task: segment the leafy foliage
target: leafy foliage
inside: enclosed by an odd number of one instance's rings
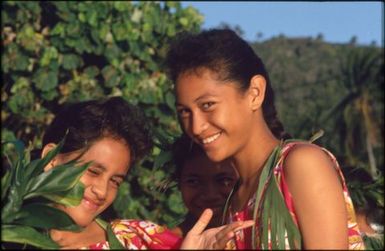
[[[177,2],[116,1],[108,2],[53,2],[2,1],[2,60],[3,82],[1,90],[2,104],[2,141],[22,140],[37,148],[41,147],[41,139],[45,128],[51,121],[59,105],[65,102],[78,101],[101,97],[119,95],[142,108],[155,128],[157,144],[151,156],[139,165],[131,169],[129,177],[121,186],[111,214],[105,217],[144,218],[172,226],[183,216],[185,210],[176,186],[165,190],[167,179],[173,167],[169,163],[168,145],[180,132],[175,116],[174,100],[171,83],[167,80],[162,64],[170,40],[180,31],[198,31],[204,18],[192,7],[184,8]],[[321,128],[325,131],[325,137],[321,138],[320,143],[335,153],[342,165],[362,166],[369,170],[369,164],[373,158],[379,174],[383,176],[384,160],[383,156],[384,118],[383,48],[324,43],[320,38],[287,39],[283,35],[263,42],[251,43],[266,64],[276,95],[277,112],[287,131],[296,138],[308,138]],[[338,105],[352,92],[359,93],[342,107]],[[366,144],[369,135],[371,144]],[[6,183],[11,178],[2,178]]]
[[[161,137],[167,131],[173,136],[179,134],[180,130],[175,119],[174,98],[171,91],[172,85],[167,79],[162,66],[162,62],[171,39],[180,31],[198,31],[203,20],[202,16],[192,7],[182,8],[179,2],[139,2],[117,1],[96,3],[91,1],[79,2],[32,2],[2,1],[2,38],[3,42],[2,65],[3,74],[2,97],[2,140],[20,139],[25,142],[31,142],[35,148],[41,147],[41,141],[44,130],[51,121],[60,104],[66,102],[79,101],[102,97],[119,95],[142,108]],[[177,219],[182,217],[184,211],[180,196],[170,196],[178,193],[175,188],[164,191],[156,190],[168,172],[153,166],[161,149],[160,139],[152,155],[139,166],[132,169],[130,177],[122,186],[111,215],[105,217],[143,218],[162,223],[170,223],[172,219]],[[174,200],[169,203],[168,198]]]
[[[74,206],[79,204],[83,196],[84,188],[83,184],[79,182],[80,177],[88,166],[88,163],[75,168],[75,162],[69,162],[45,172],[44,168],[60,150],[62,146],[62,141],[57,147],[47,154],[44,158],[30,161],[29,150],[24,151],[24,146],[19,140],[18,142],[8,142],[15,146],[16,154],[16,158],[9,157],[10,163],[9,171],[7,169],[1,181],[2,199],[1,197],[2,211],[1,215],[2,223],[2,242],[9,242],[27,244],[42,248],[59,248],[59,246],[53,241],[43,231],[53,228],[58,229],[76,231],[80,229],[67,214],[57,208],[53,207],[52,203],[57,203]],[[6,152],[2,154],[9,156]]]

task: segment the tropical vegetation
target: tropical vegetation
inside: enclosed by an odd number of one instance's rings
[[[1,114],[2,129],[1,134],[2,142],[20,140],[34,149],[41,149],[41,140],[45,129],[52,119],[59,106],[64,103],[118,95],[141,107],[152,124],[156,137],[156,145],[151,155],[131,170],[125,182],[121,185],[118,196],[112,208],[105,213],[104,218],[141,218],[172,226],[178,223],[183,217],[185,210],[175,183],[169,178],[174,166],[170,162],[169,145],[181,132],[176,120],[172,84],[167,78],[163,62],[168,45],[179,31],[198,32],[205,18],[193,7],[182,7],[179,2],[116,1],[102,2],[82,1],[78,2],[52,1],[2,1],[1,6],[2,62],[3,84],[1,88],[2,109]],[[326,134],[317,142],[335,153],[342,166],[363,167],[377,180],[383,176],[384,168],[384,49],[375,45],[363,46],[355,44],[332,44],[324,42],[321,36],[314,38],[288,38],[281,35],[265,41],[249,41],[252,46],[266,64],[276,95],[277,110],[287,132],[296,138],[308,139],[321,128]],[[2,160],[13,151],[10,143],[2,146]],[[2,173],[3,177],[9,176],[3,164]],[[376,191],[383,195],[383,190],[376,185]]]

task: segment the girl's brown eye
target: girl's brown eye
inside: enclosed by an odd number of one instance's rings
[[[118,180],[112,179],[111,182],[115,185],[113,186],[119,187],[122,182]]]
[[[92,169],[88,169],[87,171],[94,175],[98,175],[100,173],[97,171]]]
[[[202,106],[203,110],[207,110],[212,107],[215,103],[216,102],[206,102],[202,104]]]
[[[189,114],[189,110],[187,109],[178,109],[177,112],[179,117],[187,117]]]
[[[188,178],[190,179],[185,179],[183,182],[183,183],[188,185],[189,186],[196,186],[200,183],[198,179],[192,178]]]

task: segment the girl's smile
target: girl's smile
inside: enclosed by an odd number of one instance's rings
[[[250,135],[253,116],[250,116],[251,112],[249,108],[249,97],[240,92],[238,88],[231,82],[223,84],[221,81],[217,80],[217,74],[208,69],[201,69],[198,74],[194,73],[184,74],[179,77],[176,85],[177,109],[180,123],[183,129],[191,138],[205,149],[206,153],[211,160],[218,162],[227,158],[240,149],[248,139]]]

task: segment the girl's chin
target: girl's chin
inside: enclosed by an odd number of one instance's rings
[[[72,218],[75,223],[81,227],[86,227],[92,223],[94,219],[94,217],[92,217],[89,215],[75,214],[72,212],[67,212],[68,215]]]
[[[79,226],[84,228],[88,226],[92,223],[92,220],[88,221],[83,221],[85,220],[78,221],[74,220],[77,225],[79,225]]]

